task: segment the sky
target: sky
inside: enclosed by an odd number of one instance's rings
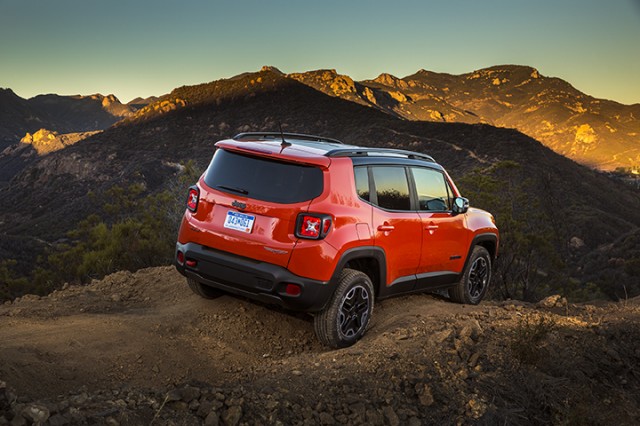
[[[114,94],[124,103],[136,97],[160,96],[179,86],[203,83],[272,65],[287,73],[332,68],[357,80],[371,79],[384,72],[403,77],[422,69],[453,74],[462,74],[493,65],[516,64],[536,67],[542,75],[562,78],[586,94],[627,104],[640,103],[640,0],[345,0],[299,1],[271,0],[152,0],[0,0],[0,87],[9,88],[26,99],[42,93],[73,94]]]

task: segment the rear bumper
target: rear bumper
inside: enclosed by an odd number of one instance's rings
[[[280,266],[247,258],[229,253],[213,249],[194,243],[181,244],[176,243],[176,260],[178,250],[184,254],[187,261],[192,260],[197,263],[193,267],[174,262],[177,270],[184,275],[206,285],[234,294],[297,311],[316,312],[323,309],[331,296],[333,287],[330,283],[297,276],[285,268]],[[297,284],[301,290],[300,294],[294,296],[287,294],[285,290],[288,283]]]

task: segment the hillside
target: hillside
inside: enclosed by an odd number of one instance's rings
[[[376,305],[370,331],[354,347],[330,352],[316,342],[310,317],[289,314],[229,295],[209,302],[194,295],[173,267],[160,267],[132,273],[119,272],[87,286],[69,286],[46,297],[27,296],[0,306],[0,424],[45,421],[55,424],[351,424],[355,425],[486,424],[552,424],[635,425],[640,421],[640,376],[636,373],[640,357],[640,299],[610,304],[569,304],[555,296],[535,305],[515,302],[487,303],[475,307],[454,304],[440,297],[424,294],[386,300]]]
[[[61,134],[57,132],[44,129],[40,129],[32,134],[28,133],[21,139],[19,143],[11,145],[0,152],[0,187],[11,179],[17,174],[39,157],[63,149],[101,131],[80,132]]]
[[[543,76],[534,68],[524,66],[500,65],[460,75],[454,75],[421,70],[402,79],[389,74],[382,74],[374,80],[355,82],[348,76],[338,74],[335,70],[323,70],[294,74],[290,77],[331,95],[372,107],[406,119],[449,122],[486,123],[499,127],[514,128],[543,143],[555,151],[586,165],[604,170],[611,170],[619,167],[640,168],[640,104],[625,105],[604,99],[594,98],[577,90],[564,80]]]
[[[408,121],[357,103],[326,95],[270,68],[257,73],[248,73],[229,79],[178,88],[110,128],[64,149],[39,158],[13,178],[10,185],[0,190],[0,257],[19,261],[14,271],[25,274],[32,270],[34,260],[45,248],[54,249],[90,214],[103,212],[101,200],[105,191],[115,185],[125,187],[135,183],[149,195],[175,185],[183,167],[178,163],[193,160],[198,170],[204,170],[211,157],[215,141],[245,131],[274,131],[281,122],[283,130],[321,134],[355,144],[413,149],[433,155],[450,173],[474,205],[488,209],[496,214],[503,233],[515,245],[502,248],[507,269],[497,272],[496,297],[516,297],[534,299],[550,291],[548,286],[569,285],[568,276],[576,276],[579,259],[601,246],[612,243],[640,226],[640,197],[637,192],[553,152],[536,141],[514,130],[478,124]],[[623,285],[629,295],[640,294],[640,285],[630,276],[627,282],[611,282],[605,295],[611,298],[624,297]],[[179,208],[183,196],[179,187],[173,202]],[[587,283],[571,284],[579,290]],[[166,225],[169,230],[175,226],[175,221]],[[579,297],[588,298],[594,294],[586,293]],[[171,241],[166,244],[170,256]],[[512,285],[520,289],[515,294]],[[634,258],[622,259],[633,263]]]
[[[60,133],[86,132],[105,129],[121,119],[130,115],[137,109],[129,105],[124,105],[113,95],[104,96],[99,94],[87,96],[63,96],[51,94],[38,96],[28,99],[21,98],[9,89],[0,89],[0,151],[12,144],[16,144],[28,133],[33,133],[43,128]]]

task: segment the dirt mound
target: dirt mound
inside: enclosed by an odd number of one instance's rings
[[[208,302],[192,294],[181,276],[171,267],[145,269],[136,273],[120,272],[86,286],[71,286],[45,297],[27,296],[0,307],[0,381],[0,425],[12,420],[14,424],[36,423],[159,424],[429,424],[504,423],[511,424],[554,423],[637,424],[640,420],[640,329],[640,299],[617,304],[573,305],[559,298],[550,298],[537,305],[513,303],[487,303],[474,307],[453,304],[443,298],[424,294],[378,302],[369,332],[356,346],[331,352],[317,343],[309,316],[292,314],[228,295]]]

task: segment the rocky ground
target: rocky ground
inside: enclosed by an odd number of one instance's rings
[[[640,299],[611,303],[573,305],[555,296],[535,305],[512,302],[485,302],[476,307],[453,304],[441,297],[425,294],[387,300],[376,304],[373,322],[367,335],[355,346],[335,352],[325,349],[316,341],[310,319],[230,296],[208,301],[191,294],[182,277],[169,267],[147,269],[136,273],[120,272],[86,286],[71,286],[45,297],[27,296],[0,307],[0,424],[98,424],[211,425],[266,424],[301,425],[364,424],[368,425],[473,424],[638,424],[640,420]]]

